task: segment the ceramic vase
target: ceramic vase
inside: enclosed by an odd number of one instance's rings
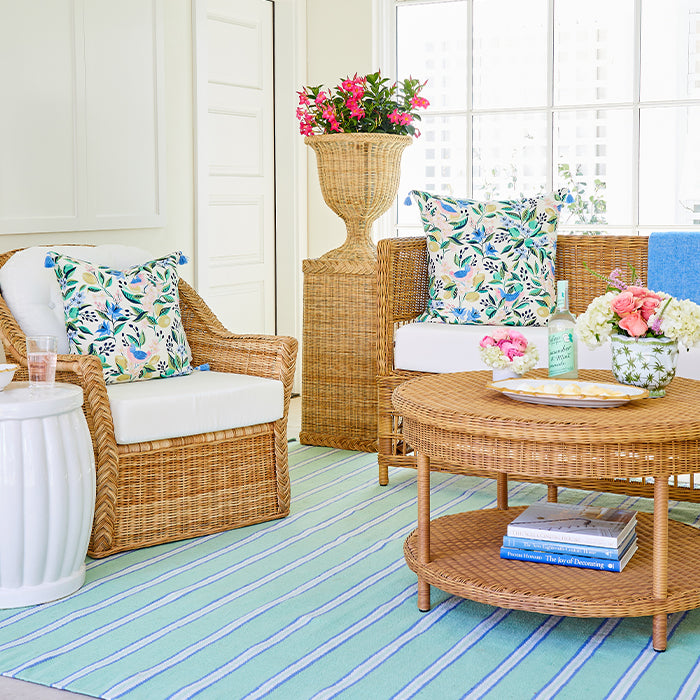
[[[650,397],[661,397],[665,395],[665,388],[675,375],[678,352],[678,342],[665,337],[634,338],[626,335],[615,334],[611,336],[612,350],[612,372],[618,382],[648,389]]]
[[[520,375],[515,372],[509,368],[494,368],[492,371],[492,377],[493,381],[498,381],[508,379],[518,378]]]
[[[320,184],[325,203],[346,223],[347,239],[341,246],[324,254],[320,259],[341,260],[376,260],[376,248],[371,237],[371,228],[374,221],[390,207],[397,194],[400,176],[400,163],[403,150],[412,142],[412,136],[378,133],[340,133],[308,136],[304,142],[315,150]]]

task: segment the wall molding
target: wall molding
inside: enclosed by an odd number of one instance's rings
[[[25,76],[10,68],[2,77],[5,91],[15,95],[4,102],[5,119],[0,120],[0,139],[14,145],[0,157],[0,182],[13,182],[12,193],[0,194],[0,234],[12,234],[162,227],[165,223],[164,42],[162,0],[144,0],[139,4],[116,3],[108,7],[108,14],[94,12],[89,0],[73,0],[65,6],[49,0],[36,0],[32,4],[17,3],[15,11],[17,42],[5,42],[6,65],[24,65]],[[40,46],[49,27],[51,36],[63,46],[70,40],[72,55],[56,56],[52,50],[33,51],[31,80],[26,80],[26,46]],[[114,42],[120,27],[137,29],[130,39],[127,65],[118,54],[109,61],[108,37]],[[132,101],[125,106],[117,96],[112,110],[107,98],[116,85]],[[118,107],[136,116],[138,124],[130,133],[130,123],[120,118]],[[72,111],[71,125],[47,118],[56,110],[60,114]],[[56,60],[63,60],[67,69],[54,81]],[[143,78],[135,90],[129,91],[135,75]],[[133,149],[125,153],[121,145],[134,143]],[[34,119],[31,115],[44,107]]]

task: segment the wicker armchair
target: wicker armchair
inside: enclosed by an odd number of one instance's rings
[[[412,449],[403,439],[401,417],[394,412],[391,401],[393,390],[402,383],[424,373],[395,369],[394,364],[394,333],[398,327],[413,320],[425,309],[428,292],[428,262],[424,237],[382,239],[378,244],[378,447],[379,484],[388,484],[388,467],[416,467],[416,460]],[[556,265],[556,278],[569,280],[571,311],[576,314],[583,312],[592,299],[605,292],[605,282],[594,277],[583,267],[583,262],[589,263],[595,270],[606,272],[632,264],[645,280],[647,269],[647,237],[560,235],[557,242]],[[591,488],[651,497],[654,485],[618,479],[604,483],[575,481],[556,484],[582,488]],[[670,488],[670,497],[700,503],[700,475],[690,474],[687,487],[676,476]],[[451,472],[450,464],[433,461],[430,466],[432,470]]]
[[[96,506],[88,553],[96,558],[122,551],[213,533],[287,516],[290,504],[286,426],[298,343],[292,337],[230,334],[191,287],[182,280],[179,284],[181,315],[195,365],[209,363],[211,370],[278,379],[284,386],[284,416],[274,422],[190,436],[118,445],[100,359],[94,356],[58,355],[56,380],[80,385],[84,393],[84,411],[92,437],[96,466]],[[0,295],[0,334],[8,360],[20,364],[14,380],[27,380],[25,336]],[[17,250],[0,255],[1,268]]]

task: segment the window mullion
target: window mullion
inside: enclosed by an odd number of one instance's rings
[[[640,123],[641,115],[640,111],[641,91],[641,0],[635,0],[634,15],[634,38],[633,88],[632,92],[633,98],[632,131],[631,138],[633,139],[632,148],[634,163],[632,170],[633,181],[632,186],[632,224],[635,231],[639,234],[639,207],[640,169],[641,165],[640,156]]]
[[[468,0],[467,5],[467,29],[466,34],[467,48],[466,55],[468,88],[466,92],[466,100],[467,98],[465,123],[466,133],[466,154],[467,158],[466,171],[466,183],[468,196],[473,196],[473,165],[474,161],[473,154],[473,91],[474,87],[473,70],[474,63],[473,56],[473,0]]]
[[[547,177],[547,190],[551,192],[554,188],[554,167],[555,163],[554,144],[554,57],[554,0],[548,0],[548,14],[547,18],[548,24],[547,79],[547,123],[546,127],[547,141],[547,165],[546,169]]]

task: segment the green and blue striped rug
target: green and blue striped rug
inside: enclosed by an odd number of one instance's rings
[[[422,615],[416,609],[416,578],[403,562],[402,542],[415,525],[415,471],[391,470],[389,487],[377,486],[376,455],[315,447],[291,445],[292,513],[284,520],[89,562],[86,584],[77,593],[59,602],[0,612],[0,674],[102,698],[212,698],[217,699],[404,698],[695,698],[700,690],[700,610],[670,616],[667,652],[656,654],[650,644],[651,618],[575,619],[500,609],[448,596],[433,589],[433,610]],[[489,480],[436,473],[432,478],[432,515],[495,505],[495,484]],[[650,501],[574,490],[562,490],[561,501],[624,505],[651,511]],[[525,504],[547,497],[543,486],[511,482],[510,504]],[[672,502],[672,517],[698,525],[700,507]]]

